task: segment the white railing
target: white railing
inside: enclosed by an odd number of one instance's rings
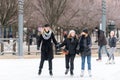
[[[18,46],[18,38],[0,38],[0,53],[1,55],[5,53],[10,53],[17,54],[18,53],[18,49],[17,44]]]

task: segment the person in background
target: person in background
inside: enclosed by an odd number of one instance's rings
[[[103,48],[109,58],[109,54],[106,47],[107,43],[106,38],[104,33],[105,32],[101,30],[97,27],[95,27],[95,31],[97,32],[97,40],[94,42],[98,42],[99,49],[98,52],[98,59],[95,60],[99,61],[102,60],[102,52],[101,54]]]
[[[109,58],[107,62],[107,64],[115,64],[114,59],[114,54],[116,49],[116,45],[117,39],[115,36],[115,35],[114,31],[112,31],[110,32],[109,45],[110,48],[109,53]],[[112,59],[112,62],[109,61]]]
[[[67,38],[68,34],[67,30],[66,32],[65,30],[63,33],[64,40]]]
[[[84,75],[85,65],[85,61],[87,57],[88,70],[88,73],[90,77],[92,76],[91,73],[91,48],[92,44],[91,41],[92,43],[91,38],[88,33],[88,29],[84,29],[82,33],[81,34],[79,41],[79,49],[81,56],[81,61],[82,59],[81,66],[81,75],[79,76],[83,77]]]
[[[57,42],[55,38],[54,34],[50,28],[50,25],[48,24],[46,24],[43,29],[42,33],[40,35],[37,42],[37,48],[39,51],[40,45],[41,43],[41,59],[39,68],[38,75],[40,75],[42,71],[43,65],[45,60],[48,60],[49,66],[49,73],[52,77],[53,74],[52,69],[52,59],[54,58],[53,54],[54,56],[53,51],[53,49],[52,40],[56,46],[57,44]]]
[[[69,71],[69,67],[70,69],[70,75],[74,75],[73,71],[74,69],[74,60],[76,53],[76,49],[78,44],[78,40],[76,36],[76,32],[74,30],[70,30],[68,36],[67,35],[66,39],[64,39],[63,43],[62,43],[58,46],[61,47],[65,46],[65,50],[68,51],[68,54],[65,55],[65,62],[66,68],[65,75],[67,75]]]

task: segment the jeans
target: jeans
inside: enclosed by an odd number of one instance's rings
[[[65,57],[66,69],[69,69],[69,66],[70,68],[70,71],[72,71],[74,70],[74,62],[75,54],[67,54],[69,55],[65,55]],[[70,66],[69,65],[70,62]]]
[[[114,60],[114,55],[116,48],[117,47],[111,47],[109,51],[109,60],[112,60],[110,59]]]
[[[81,64],[81,70],[84,70],[85,68],[85,61],[86,57],[87,57],[88,70],[91,70],[91,55],[89,56],[85,56],[81,56],[82,63]]]
[[[98,55],[98,59],[102,59],[102,53],[101,53],[103,49],[104,49],[104,50],[108,57],[109,57],[109,54],[105,45],[101,46],[99,46]]]

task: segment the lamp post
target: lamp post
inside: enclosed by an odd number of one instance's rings
[[[23,7],[24,1],[22,0],[18,0],[18,28],[19,26],[18,30],[19,28],[18,32],[19,30],[19,34],[18,47],[18,52],[20,57],[23,57]]]
[[[106,0],[102,0],[102,29],[106,34]]]

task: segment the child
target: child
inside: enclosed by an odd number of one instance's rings
[[[114,59],[114,55],[116,48],[116,43],[117,39],[116,39],[114,31],[111,31],[110,33],[109,44],[110,48],[109,53],[109,58],[107,62],[107,64],[115,64]],[[109,61],[112,59],[112,62]]]

